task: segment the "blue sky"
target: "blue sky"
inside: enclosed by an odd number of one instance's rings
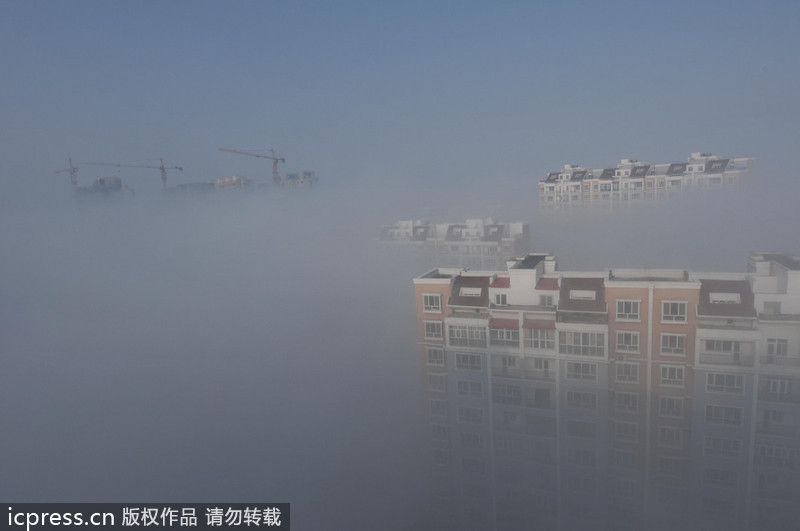
[[[148,164],[163,158],[186,169],[174,179],[191,182],[234,173],[269,174],[264,161],[217,152],[220,146],[254,151],[274,148],[287,159],[286,170],[312,169],[339,185],[361,182],[476,182],[487,179],[538,179],[546,172],[569,162],[603,167],[627,156],[655,162],[683,160],[692,150],[757,157],[761,168],[786,169],[793,161],[800,111],[798,5],[790,2],[498,2],[34,2],[3,1],[0,23],[0,60],[4,80],[0,88],[0,169],[3,178],[23,187],[51,185],[52,171],[65,165],[66,159]],[[89,181],[100,170],[83,168],[80,179]],[[158,188],[158,175],[142,187]]]

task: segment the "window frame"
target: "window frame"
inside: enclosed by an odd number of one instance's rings
[[[688,301],[684,300],[661,300],[661,323],[668,324],[673,324],[677,323],[684,324],[688,322]],[[680,312],[677,314],[667,313],[667,308],[673,305],[678,305],[678,308],[682,307],[683,309],[682,319],[677,319],[674,317],[680,317]]]
[[[660,354],[667,356],[680,356],[682,357],[686,355],[686,334],[666,333],[660,333]],[[665,339],[669,339],[674,338],[682,341],[676,341],[676,343],[682,342],[682,346],[667,346],[666,348],[671,350],[665,350]]]
[[[424,320],[424,335],[425,339],[433,339],[440,340],[444,339],[444,325],[442,321]],[[438,325],[439,332],[438,335],[429,332],[429,325],[434,326],[434,327]]]
[[[423,313],[442,314],[442,295],[437,293],[422,293],[423,303]],[[437,301],[436,305],[430,305],[426,299],[431,298]]]
[[[615,315],[617,321],[630,322],[641,322],[641,300],[635,299],[616,299],[616,311]],[[620,311],[620,305],[622,305],[624,311],[625,309],[625,305],[631,305],[630,312]],[[635,313],[633,310],[635,304]]]

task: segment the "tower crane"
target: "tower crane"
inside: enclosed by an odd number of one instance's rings
[[[166,170],[175,170],[182,171],[182,167],[174,166],[165,166],[163,160],[164,159],[159,159],[161,164],[157,166],[151,165],[118,164],[112,163],[83,163],[89,165],[108,166],[117,167],[144,168],[159,169],[161,173],[162,183],[163,187],[166,188],[167,176]]]
[[[219,148],[220,151],[262,158],[271,159],[272,161],[272,177],[275,186],[280,186],[282,183],[278,168],[278,163],[286,163],[285,158],[275,156],[274,148],[270,150],[272,156],[224,148]]]
[[[68,161],[68,168],[55,171],[56,174],[64,173],[69,172],[70,177],[70,181],[74,192],[78,193],[77,173],[80,167],[73,166],[71,158]]]

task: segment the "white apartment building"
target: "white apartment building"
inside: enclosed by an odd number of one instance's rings
[[[560,171],[552,172],[538,184],[540,204],[553,207],[575,205],[586,203],[613,203],[660,199],[671,193],[686,192],[699,188],[709,188],[739,184],[744,177],[752,174],[754,158],[725,158],[708,153],[697,152],[688,157],[687,162],[653,164],[633,159],[624,159],[614,168],[593,168],[576,165],[564,165]]]
[[[530,249],[530,233],[529,224],[525,222],[501,222],[493,217],[469,219],[455,223],[433,223],[423,220],[404,220],[383,227],[379,239],[382,243],[389,244],[399,249],[418,252],[428,261],[449,267],[466,268],[481,270],[504,268],[507,257],[517,256],[527,253]]]

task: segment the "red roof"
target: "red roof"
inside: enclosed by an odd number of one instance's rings
[[[495,288],[510,288],[510,277],[497,277],[494,282],[490,283],[490,287]]]
[[[541,290],[559,290],[558,282],[558,278],[540,278],[536,286],[536,289]]]
[[[490,318],[489,323],[489,328],[502,329],[519,329],[519,324],[518,319],[512,319]]]

